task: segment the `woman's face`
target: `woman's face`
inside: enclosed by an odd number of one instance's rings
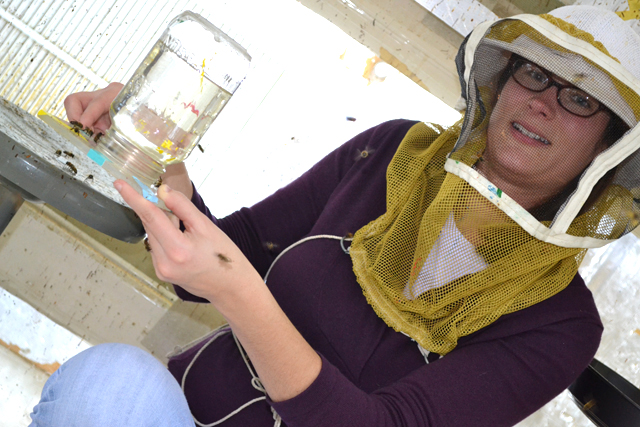
[[[512,76],[507,80],[491,115],[488,130],[486,147],[480,167],[482,172],[491,180],[506,181],[514,185],[528,185],[534,191],[541,187],[554,194],[560,191],[588,165],[606,146],[601,140],[610,119],[609,112],[599,111],[589,117],[582,117],[568,111],[559,104],[557,99],[558,87],[551,86],[541,92],[535,92],[517,83]],[[568,83],[557,76],[550,75],[556,81],[562,84]]]

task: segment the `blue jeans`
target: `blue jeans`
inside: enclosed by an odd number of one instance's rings
[[[163,365],[152,356],[141,349],[126,344],[101,344],[84,351],[65,362],[47,381],[42,391],[41,400],[33,409],[31,427],[109,427],[116,426],[191,427],[195,425],[186,400],[178,383]]]

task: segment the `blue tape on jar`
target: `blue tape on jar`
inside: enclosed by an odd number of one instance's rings
[[[143,197],[153,203],[156,204],[158,203],[158,199],[156,195],[152,192],[150,188],[143,184],[137,177],[133,176],[133,178],[138,184],[141,188]]]
[[[90,149],[88,153],[87,152],[88,157],[100,166],[104,166],[103,165],[107,160],[107,158],[105,157],[100,153],[93,149]]]

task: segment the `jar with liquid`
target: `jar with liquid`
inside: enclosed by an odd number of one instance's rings
[[[99,140],[96,149],[122,173],[135,179],[141,186],[152,187],[167,165],[184,161],[198,143],[201,137],[229,100],[248,72],[251,59],[246,50],[227,35],[198,14],[188,11],[179,15],[170,22],[167,28],[110,106],[111,126]]]

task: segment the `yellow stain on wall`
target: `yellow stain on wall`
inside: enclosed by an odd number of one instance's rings
[[[55,362],[51,364],[41,364],[34,361],[24,355],[29,352],[24,352],[21,348],[14,344],[7,343],[0,339],[0,346],[6,347],[8,349],[22,358],[26,360],[30,363],[34,365],[39,369],[51,375],[60,367],[60,362]]]
[[[368,84],[370,84],[374,81],[382,81],[385,79],[377,79],[375,76],[374,68],[377,63],[381,62],[381,58],[375,56],[367,59],[366,62],[365,68],[363,73],[363,77],[368,81]]]
[[[420,80],[416,74],[410,71],[406,65],[387,50],[383,46],[380,49],[380,59],[392,66],[416,83],[425,90],[429,91],[428,87]]]

